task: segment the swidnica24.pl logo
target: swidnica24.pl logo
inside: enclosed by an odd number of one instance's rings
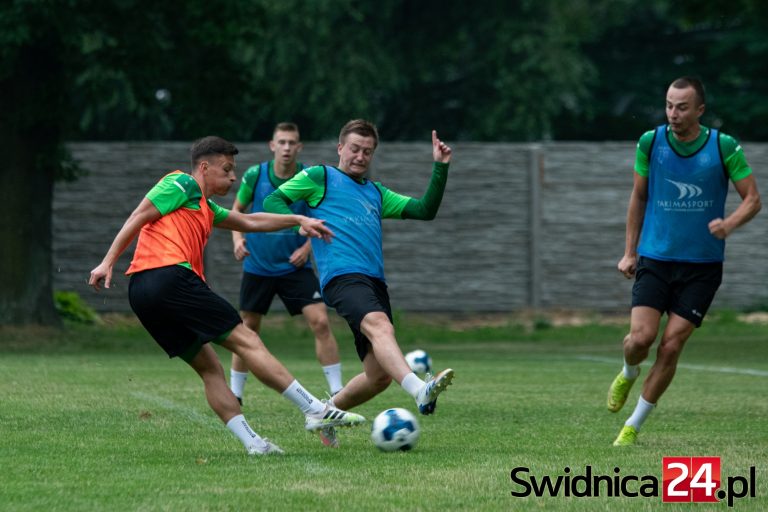
[[[749,474],[745,476],[740,475],[726,477],[725,489],[721,489],[721,468],[720,457],[663,457],[661,486],[658,477],[651,475],[640,476],[631,474],[623,474],[619,467],[613,468],[613,474],[605,475],[593,473],[592,466],[586,465],[582,474],[574,474],[570,467],[565,467],[562,475],[553,476],[547,475],[539,477],[530,474],[530,468],[521,466],[513,469],[510,474],[513,487],[511,493],[513,497],[546,496],[561,496],[577,498],[592,497],[630,497],[657,498],[661,496],[663,502],[687,502],[700,503],[715,502],[726,499],[728,507],[733,507],[735,500],[747,497],[755,498],[756,478],[755,466],[749,467]]]

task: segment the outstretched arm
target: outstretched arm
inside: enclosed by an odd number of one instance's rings
[[[328,243],[333,236],[333,232],[324,225],[324,220],[314,219],[300,215],[287,215],[267,213],[257,213],[245,214],[233,209],[226,218],[217,223],[215,227],[246,232],[253,232],[276,231],[296,226],[300,226],[299,233],[304,236],[323,239]]]
[[[136,237],[144,225],[159,219],[162,215],[152,202],[145,197],[128,218],[116,236],[107,253],[101,263],[90,272],[89,285],[93,287],[96,291],[99,291],[103,282],[104,288],[110,288],[112,276],[112,270],[115,263],[119,257]]]
[[[267,196],[264,201],[263,205],[265,212],[277,213],[285,215],[290,215],[292,212],[289,207],[292,202],[282,190],[278,189]]]

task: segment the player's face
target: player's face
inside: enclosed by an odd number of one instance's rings
[[[338,145],[339,164],[339,168],[347,174],[356,178],[361,178],[367,171],[372,160],[376,145],[373,137],[363,136],[355,133],[351,133],[346,136],[344,141]]]
[[[208,195],[226,195],[236,180],[234,156],[230,155],[212,155],[202,162],[203,169]]]
[[[278,130],[273,134],[273,138],[269,143],[270,150],[273,152],[275,160],[287,164],[295,163],[298,153],[302,150],[302,145],[299,140],[299,133],[295,131],[284,131]]]
[[[691,87],[680,89],[670,86],[667,92],[666,101],[666,116],[671,130],[678,140],[693,140],[699,133],[699,119],[704,111],[704,104],[699,104],[695,89]]]

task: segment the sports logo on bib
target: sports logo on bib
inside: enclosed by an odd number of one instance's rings
[[[696,185],[685,183],[678,182],[671,180],[667,179],[665,180],[677,187],[679,193],[678,200],[686,198],[694,198],[700,196],[702,193],[702,189]]]
[[[379,225],[379,211],[375,204],[358,198],[354,198],[362,207],[361,209],[365,214],[348,216],[344,217],[344,222],[359,225]]]

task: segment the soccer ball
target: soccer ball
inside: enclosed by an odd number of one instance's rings
[[[374,420],[372,424],[371,437],[374,444],[382,451],[390,452],[399,450],[404,451],[410,450],[415,447],[420,435],[420,427],[414,415],[407,410],[400,408],[392,408],[381,412]]]
[[[405,356],[407,362],[412,371],[416,373],[427,373],[432,371],[432,358],[423,350],[415,350],[407,353]]]

